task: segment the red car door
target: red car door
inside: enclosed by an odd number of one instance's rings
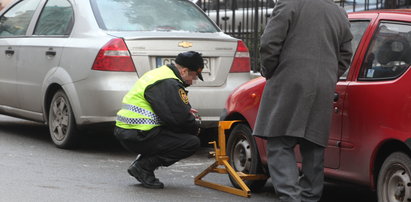
[[[353,51],[353,59],[350,67],[340,79],[336,87],[336,91],[334,99],[333,108],[332,125],[330,131],[330,135],[327,147],[325,153],[325,160],[324,164],[326,168],[331,168],[335,169],[340,167],[340,154],[341,148],[348,148],[352,147],[351,143],[342,141],[342,118],[344,114],[344,102],[346,98],[346,90],[352,79],[353,75],[357,68],[361,63],[363,52],[366,48],[372,31],[372,25],[375,21],[377,14],[364,13],[362,14],[350,14],[351,30],[353,37],[352,43]]]
[[[373,168],[373,157],[379,145],[383,141],[391,138],[400,140],[406,137],[402,131],[408,131],[410,126],[405,122],[410,120],[407,114],[408,108],[408,102],[406,98],[411,96],[411,88],[409,84],[411,76],[408,72],[411,61],[410,45],[411,22],[407,22],[405,17],[403,21],[401,16],[385,13],[381,13],[376,20],[371,22],[369,29],[365,34],[354,59],[352,68],[346,81],[339,83],[337,88],[342,96],[342,105],[337,102],[336,107],[342,107],[340,117],[339,123],[342,124],[340,148],[340,163],[339,170],[344,171],[345,175],[365,184],[374,180],[370,178]]]

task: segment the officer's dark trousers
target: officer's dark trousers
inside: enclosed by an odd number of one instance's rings
[[[122,145],[128,150],[136,153],[141,154],[141,158],[145,159],[149,159],[153,162],[155,162],[156,166],[169,166],[180,160],[188,157],[195,153],[195,152],[200,146],[200,141],[198,137],[194,135],[182,133],[176,133],[166,129],[162,129],[155,135],[151,137],[142,137],[140,136],[145,135],[136,130],[128,130],[116,127],[115,131],[115,135]]]
[[[268,165],[272,182],[278,198],[276,201],[287,202],[318,202],[321,197],[323,187],[324,175],[323,167],[324,157],[324,147],[318,145],[302,138],[294,137],[273,137],[268,139],[267,145]],[[300,146],[300,151],[302,158],[302,176],[300,176],[296,162],[294,151],[294,149],[297,144]]]

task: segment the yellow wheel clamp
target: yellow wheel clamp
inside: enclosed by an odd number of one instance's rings
[[[242,172],[236,172],[233,168],[228,162],[229,158],[226,153],[226,143],[225,130],[230,129],[234,123],[242,121],[237,120],[233,121],[220,121],[218,129],[218,148],[216,141],[210,142],[208,143],[214,145],[214,152],[210,152],[210,155],[215,157],[216,161],[197,176],[195,177],[194,182],[197,186],[198,185],[218,190],[245,197],[250,197],[251,195],[250,190],[243,180],[262,180],[268,177],[266,175],[258,174],[246,174]],[[222,174],[229,174],[235,181],[239,185],[241,189],[222,185],[202,180],[202,178],[212,172]]]

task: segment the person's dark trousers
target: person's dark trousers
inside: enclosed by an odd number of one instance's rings
[[[314,202],[320,200],[322,193],[324,178],[323,164],[324,162],[324,147],[298,137],[272,137],[267,139],[267,145],[268,167],[273,185],[276,192],[277,200],[283,202]],[[300,176],[295,157],[294,149],[297,144],[299,144],[302,158],[302,175]]]
[[[200,141],[198,137],[194,135],[183,133],[176,133],[172,131],[168,130],[162,128],[150,137],[141,137],[147,134],[142,134],[136,130],[129,130],[116,127],[115,131],[115,135],[122,145],[127,149],[131,151],[136,153],[141,154],[140,160],[144,160],[147,159],[153,163],[155,167],[162,166],[169,166],[182,159],[186,158],[190,156],[196,152],[200,146]]]

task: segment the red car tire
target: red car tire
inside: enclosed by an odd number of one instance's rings
[[[262,166],[257,148],[257,146],[253,137],[251,128],[245,124],[237,124],[232,130],[229,136],[227,144],[227,153],[229,157],[229,162],[232,167],[237,171],[242,172],[246,174],[263,174]],[[245,180],[246,185],[250,188],[251,191],[257,191],[261,189],[265,184],[267,180]],[[240,188],[239,187],[233,178],[230,175],[230,180],[234,187]]]

